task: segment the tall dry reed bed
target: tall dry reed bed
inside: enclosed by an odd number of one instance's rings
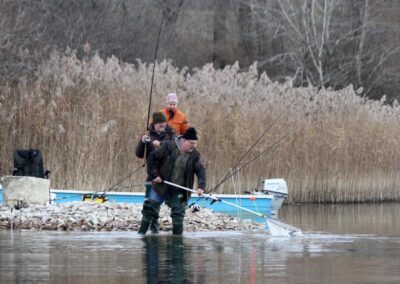
[[[292,88],[290,80],[283,84],[270,81],[266,74],[258,75],[254,64],[247,72],[239,72],[238,65],[229,66],[222,70],[215,70],[210,64],[191,71],[177,69],[167,60],[156,65],[152,110],[161,109],[167,92],[177,92],[180,98],[180,108],[186,112],[191,123],[200,133],[199,147],[208,170],[209,187],[215,185],[231,168],[273,121],[279,117],[273,126],[243,162],[260,156],[222,186],[223,192],[239,192],[256,187],[262,179],[283,177],[288,181],[290,202],[357,202],[399,200],[400,170],[400,109],[397,103],[391,106],[357,96],[351,86],[340,91],[322,90],[318,92],[316,88]],[[40,66],[35,79],[22,77],[17,87],[3,86],[0,92],[0,175],[10,174],[12,167],[12,152],[18,148],[40,148],[44,153],[45,167],[52,170],[52,187],[57,188],[105,190],[142,165],[143,161],[135,158],[134,151],[139,136],[145,131],[152,66],[141,62],[134,65],[120,62],[114,57],[104,60],[97,56],[80,60],[70,51],[63,54],[55,52]],[[143,190],[142,183],[145,177],[144,168],[118,186],[119,190]],[[288,135],[271,150],[263,152],[284,135]]]

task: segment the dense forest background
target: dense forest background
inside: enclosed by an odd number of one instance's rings
[[[34,75],[40,62],[49,55],[49,51],[55,49],[63,51],[68,47],[78,51],[78,57],[86,56],[88,51],[97,52],[104,58],[113,55],[125,62],[134,63],[139,59],[145,62],[152,62],[158,33],[163,18],[163,24],[159,47],[159,59],[171,59],[176,67],[199,67],[211,61],[218,69],[238,61],[244,71],[257,60],[259,71],[265,71],[272,80],[282,81],[287,77],[293,78],[295,86],[321,86],[339,89],[352,84],[355,90],[363,87],[361,94],[378,100],[385,94],[389,103],[397,98],[400,85],[400,1],[396,0],[224,0],[155,0],[151,1],[113,0],[0,0],[0,81],[15,81],[23,74]]]

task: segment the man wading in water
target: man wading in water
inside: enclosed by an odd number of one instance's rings
[[[154,112],[152,116],[152,122],[149,127],[147,133],[143,134],[138,143],[136,147],[135,153],[138,158],[147,158],[149,154],[154,150],[160,147],[162,142],[168,140],[174,140],[175,136],[175,130],[168,126],[166,118],[163,112]],[[145,186],[145,198],[148,198],[150,193],[151,187],[151,178],[147,176]],[[158,233],[158,228],[159,226],[158,221],[158,217],[154,218],[151,224],[151,229],[152,233]]]
[[[184,135],[180,136],[173,141],[164,141],[159,148],[149,154],[147,168],[149,177],[152,181],[152,186],[149,196],[144,202],[142,212],[143,216],[138,233],[145,235],[153,219],[158,217],[158,213],[160,209],[160,205],[165,201],[167,205],[171,208],[171,215],[173,226],[173,235],[181,235],[183,232],[183,223],[188,200],[190,196],[189,192],[168,185],[162,182],[165,180],[185,187],[192,188],[194,183],[194,175],[196,175],[198,180],[198,185],[197,192],[199,196],[203,195],[206,184],[206,170],[200,160],[200,153],[196,150],[197,142],[197,134],[195,128],[191,127],[187,129]]]

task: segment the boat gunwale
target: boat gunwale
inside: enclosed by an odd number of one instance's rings
[[[144,192],[125,192],[103,191],[88,191],[72,190],[54,189],[50,189],[50,192],[55,194],[60,193],[69,194],[67,193],[76,194],[101,194],[105,193],[107,195],[128,196],[144,196]],[[274,197],[273,195],[267,194],[216,194],[212,196],[214,196],[220,198],[249,198],[253,197],[259,199],[273,199]],[[197,196],[191,196],[193,197],[191,198],[195,197]]]

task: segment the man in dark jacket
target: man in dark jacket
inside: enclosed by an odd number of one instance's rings
[[[154,218],[157,218],[160,206],[164,201],[171,209],[171,215],[173,226],[173,235],[181,235],[183,232],[183,222],[188,200],[190,196],[189,192],[173,187],[162,182],[165,180],[185,187],[192,188],[194,183],[194,175],[196,175],[198,180],[198,185],[197,192],[200,197],[203,193],[206,185],[206,171],[200,160],[200,153],[196,150],[197,142],[197,134],[195,128],[191,127],[181,136],[172,141],[166,141],[157,149],[149,154],[147,168],[149,177],[152,181],[152,186],[149,197],[144,202],[142,213],[143,215],[141,224],[138,233],[145,235],[149,226]]]
[[[144,134],[139,141],[136,147],[135,153],[138,158],[147,158],[150,153],[156,149],[159,148],[162,142],[168,140],[174,140],[175,136],[175,130],[168,126],[166,117],[163,112],[154,112],[152,116],[152,122],[148,129],[148,133]],[[145,194],[145,198],[149,197],[151,186],[151,178],[148,176],[146,179],[145,187],[146,189]],[[153,220],[151,224],[151,229],[152,233],[158,233],[158,215]]]
[[[175,130],[168,126],[166,117],[163,112],[159,111],[153,113],[152,118],[152,122],[148,129],[148,133],[143,134],[136,147],[135,153],[138,158],[144,158],[146,151],[146,159],[150,152],[151,152],[159,147],[162,141],[169,140],[173,140],[175,137]]]

